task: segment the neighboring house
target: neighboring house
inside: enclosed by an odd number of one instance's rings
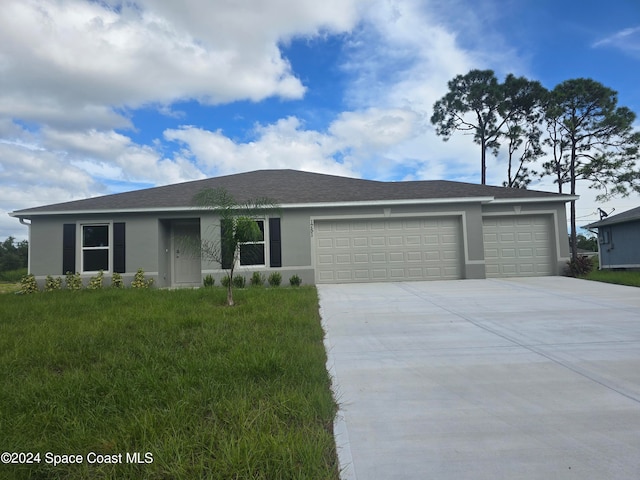
[[[219,264],[212,263],[180,248],[179,239],[187,237],[198,245],[203,238],[215,242],[220,237],[219,221],[214,211],[193,207],[192,198],[200,189],[223,187],[239,201],[267,196],[280,204],[279,214],[255,219],[264,233],[264,239],[251,249],[262,253],[252,259],[240,259],[238,270],[241,274],[280,272],[285,282],[291,275],[298,274],[306,284],[325,283],[455,279],[480,279],[488,277],[559,275],[569,257],[565,204],[574,197],[545,192],[445,181],[382,182],[289,170],[262,170],[15,211],[9,214],[30,226],[30,270],[40,282],[48,275],[58,276],[77,271],[86,279],[103,269],[107,278],[114,272],[120,272],[128,283],[139,267],[161,287],[199,285],[208,273],[219,280],[225,273]]]
[[[604,218],[597,222],[592,223],[583,228],[598,230],[599,264],[601,269],[640,269],[640,207],[609,217]]]

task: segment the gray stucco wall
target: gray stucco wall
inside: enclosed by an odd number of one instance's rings
[[[354,218],[364,216],[371,218],[391,218],[405,216],[447,215],[458,218],[465,238],[463,242],[464,278],[485,278],[482,215],[513,215],[544,214],[551,218],[554,231],[554,250],[560,274],[569,255],[566,227],[566,208],[563,202],[553,202],[513,204],[460,202],[444,204],[377,206],[289,209],[281,212],[282,264],[280,268],[250,267],[240,268],[238,272],[248,277],[257,269],[267,276],[273,271],[280,271],[285,285],[291,275],[299,275],[306,284],[315,282],[313,266],[313,242],[311,224],[314,219]],[[125,281],[129,282],[138,268],[142,268],[149,278],[153,278],[158,286],[171,286],[172,271],[171,248],[172,222],[192,218],[200,218],[201,238],[214,244],[219,242],[219,220],[213,212],[188,211],[145,214],[134,214],[34,217],[31,221],[31,273],[42,279],[47,275],[62,276],[63,223],[75,223],[77,227],[76,264],[80,269],[80,226],[84,223],[105,223],[124,222],[126,242],[126,268]],[[212,258],[203,258],[201,263],[202,275],[212,274],[218,281],[225,273]],[[616,252],[622,249],[622,243],[616,243]],[[616,242],[623,241],[624,235],[620,238],[615,237]]]
[[[599,228],[600,252],[600,268],[640,268],[640,220],[630,222],[605,226]],[[603,236],[603,232],[607,232],[607,243],[602,243]]]

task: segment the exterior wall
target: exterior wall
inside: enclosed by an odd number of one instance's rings
[[[599,243],[600,265],[600,269],[627,268],[631,268],[635,269],[640,268],[640,220],[600,227],[599,228]]]
[[[256,270],[267,276],[274,271],[280,272],[285,286],[292,275],[299,275],[305,284],[315,284],[313,224],[314,220],[331,220],[355,218],[400,218],[407,217],[452,216],[459,219],[462,239],[463,278],[485,278],[485,269],[482,218],[489,215],[515,215],[540,214],[549,215],[555,235],[555,253],[558,269],[561,274],[569,257],[569,249],[566,228],[565,202],[544,203],[524,202],[518,205],[497,203],[483,204],[470,202],[445,204],[347,207],[336,207],[319,209],[303,208],[282,211],[280,215],[282,267],[239,267],[236,271],[248,278]],[[63,224],[76,223],[76,266],[80,269],[80,224],[125,222],[126,273],[122,275],[126,283],[130,283],[137,269],[142,267],[147,278],[153,278],[158,287],[170,287],[172,282],[172,221],[200,218],[200,238],[213,244],[219,243],[219,220],[213,212],[186,211],[146,214],[127,214],[79,216],[64,215],[52,217],[34,216],[31,221],[31,272],[42,282],[46,275],[62,276]],[[217,282],[226,274],[212,258],[202,257],[201,276],[211,274]],[[623,231],[614,237],[616,253],[622,250],[625,235]],[[636,229],[636,237],[629,236],[636,246],[638,238]],[[83,274],[86,282],[94,274]],[[110,273],[105,273],[106,280],[110,281]]]

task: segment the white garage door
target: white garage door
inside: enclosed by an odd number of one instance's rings
[[[352,221],[316,221],[314,225],[314,234],[317,283],[331,283],[447,279],[461,279],[461,246],[459,221],[455,218],[418,218]]]
[[[483,222],[484,247],[487,277],[540,276],[555,274],[554,263],[552,259],[551,225],[549,216],[535,216],[524,215],[520,216],[498,217],[484,217]]]

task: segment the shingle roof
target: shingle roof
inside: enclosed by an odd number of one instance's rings
[[[15,211],[12,216],[25,217],[31,214],[66,213],[93,211],[106,211],[189,208],[193,206],[192,197],[203,188],[224,188],[239,202],[257,198],[268,198],[281,205],[344,202],[467,198],[472,197],[492,197],[498,199],[548,199],[555,198],[559,201],[568,201],[568,196],[547,192],[482,185],[450,181],[417,181],[385,182],[344,177],[293,170],[260,170],[249,172],[217,177],[194,181],[43,206]]]
[[[603,226],[614,224],[623,223],[631,221],[640,220],[640,206],[635,208],[627,211],[613,216],[607,217],[599,221],[589,224],[584,228],[597,228]]]

